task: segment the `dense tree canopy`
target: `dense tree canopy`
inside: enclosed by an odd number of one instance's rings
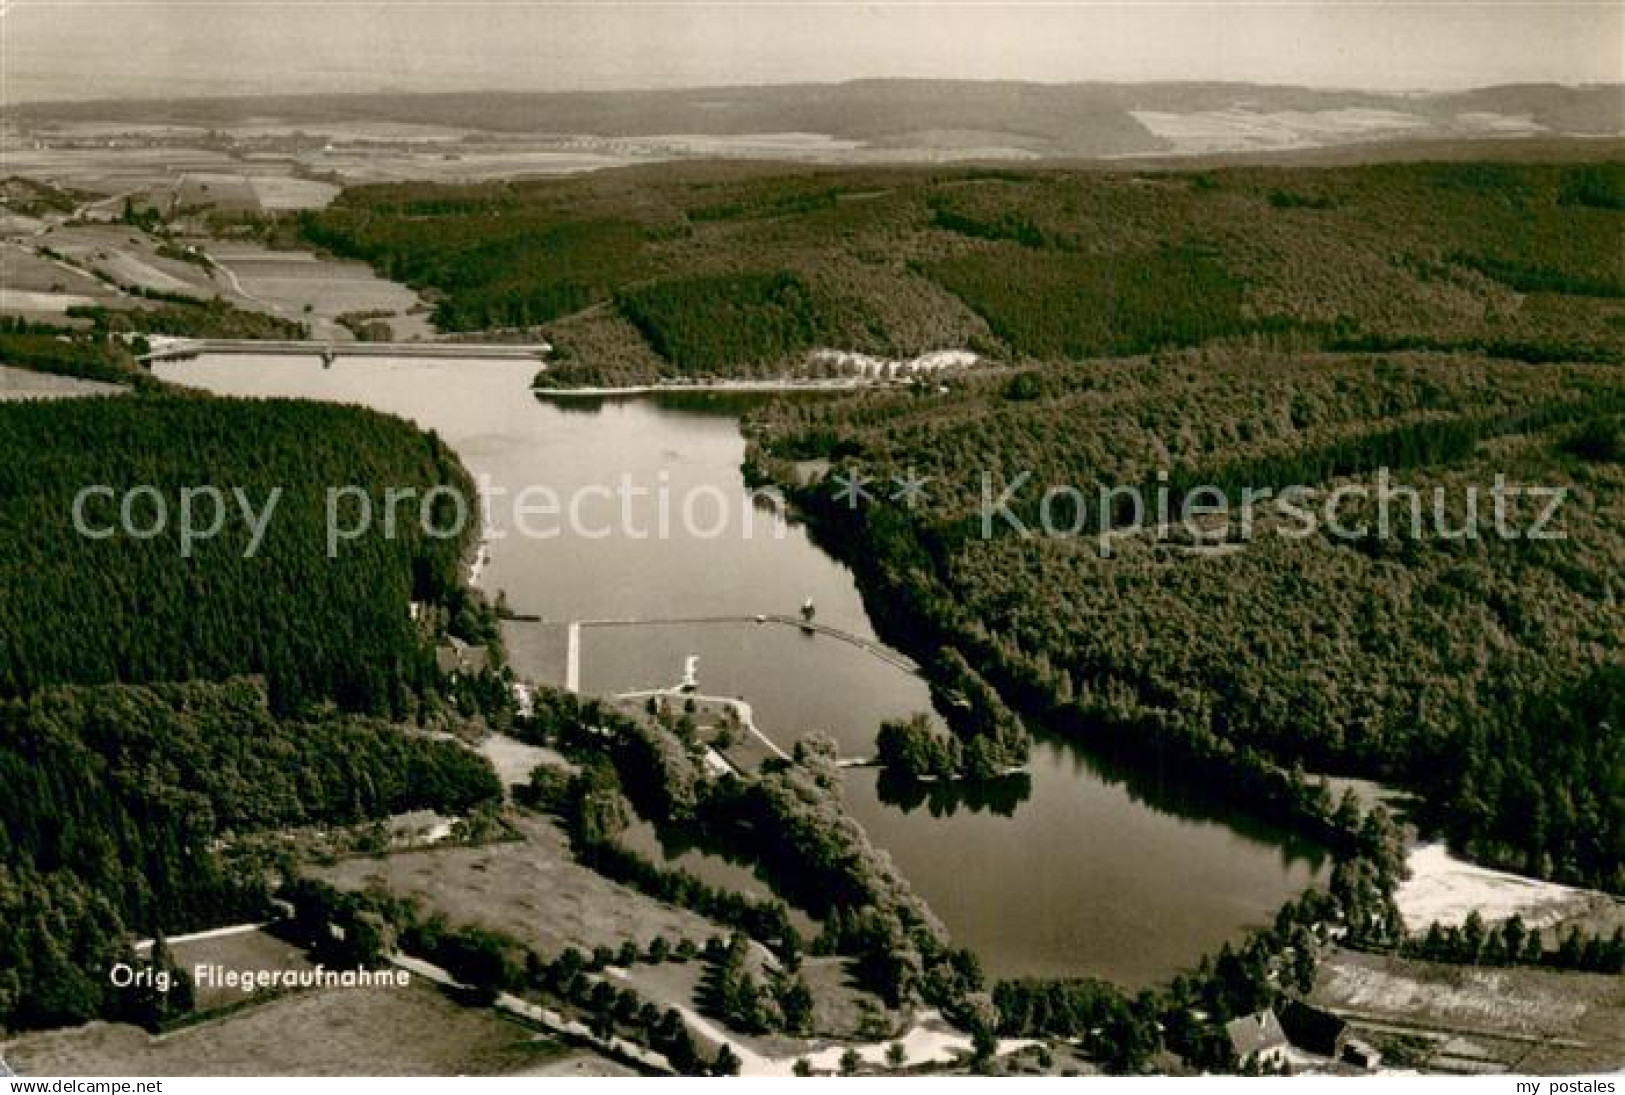
[[[391,536],[381,524],[329,554],[327,491],[351,487],[379,506],[385,490],[451,487],[473,497],[465,472],[440,442],[401,421],[357,409],[282,401],[248,402],[154,394],[36,404],[0,404],[0,787],[0,1027],[55,1025],[104,1016],[156,1022],[166,1010],[110,988],[108,967],[127,958],[132,935],[203,928],[265,914],[271,870],[251,834],[309,824],[344,825],[425,807],[457,814],[501,797],[489,764],[463,747],[341,712],[402,717],[414,714],[435,684],[432,621],[470,616],[461,562],[473,528],[439,538],[424,533],[413,508]],[[221,491],[220,535],[183,546],[177,525],[186,491]],[[75,529],[75,498],[93,485],[107,490],[80,511],[92,536]],[[194,492],[194,529],[216,528],[216,512]],[[143,490],[122,532],[119,501]],[[258,543],[242,509],[244,499],[261,521]],[[448,513],[431,511],[437,528],[453,529]],[[414,599],[430,607],[415,621],[408,609]]]
[[[555,180],[469,185],[398,184],[353,188],[300,224],[306,238],[440,295],[435,318],[447,330],[543,325],[558,350],[547,384],[646,383],[662,376],[800,371],[809,368],[806,351],[822,346],[898,357],[962,346],[1014,362],[1128,353],[1258,338],[1302,349],[1372,348],[1483,349],[1528,360],[1620,360],[1622,272],[1618,257],[1625,164],[1420,163],[1328,168],[1239,168],[1205,172],[832,168],[787,173],[772,166],[681,165]]]
[[[784,402],[761,418],[753,471],[793,483],[795,458],[831,458],[879,481],[906,473],[931,477],[928,506],[848,508],[818,483],[798,492],[828,543],[853,564],[885,629],[918,656],[951,645],[1022,711],[1116,752],[1228,774],[1211,787],[1259,810],[1277,803],[1326,819],[1331,808],[1289,766],[1394,779],[1423,793],[1425,816],[1476,857],[1538,875],[1621,889],[1625,834],[1618,615],[1625,546],[1615,515],[1624,481],[1614,444],[1625,391],[1616,365],[1526,365],[1471,356],[1319,357],[1209,351],[1037,369],[962,383],[946,395],[876,394],[834,402]],[[1281,535],[1291,523],[1263,504],[1249,538],[1239,529],[1243,490],[1299,485],[1327,494],[1340,483],[1368,489],[1341,514],[1344,537],[1319,520],[1307,535]],[[1495,532],[1492,491],[1498,475],[1511,484],[1565,488],[1558,540],[1524,536],[1546,504],[1529,495],[1514,501],[1516,537]],[[1222,545],[1208,545],[1180,520],[1182,502],[1205,483],[1230,505]],[[1128,524],[1131,506],[1097,504],[1100,487],[1142,488],[1145,510],[1140,532],[1098,533]],[[1075,527],[1068,499],[1045,533],[1043,490],[1053,484],[1078,488],[1090,511]],[[1394,498],[1384,536],[1376,500],[1378,475],[1417,494]],[[1011,519],[983,521],[984,501],[1015,482]],[[1439,535],[1438,512],[1447,531],[1478,524],[1476,537]],[[1160,487],[1174,517],[1164,526],[1155,509]]]
[[[406,714],[414,691],[434,679],[430,644],[406,611],[411,600],[457,605],[461,601],[460,562],[476,522],[445,540],[424,534],[417,506],[402,507],[393,537],[382,522],[385,490],[415,490],[419,498],[442,483],[459,490],[473,513],[473,489],[450,450],[402,421],[358,409],[305,403],[232,401],[164,396],[0,406],[0,696],[22,694],[58,682],[145,682],[264,674],[279,710],[326,698],[366,712]],[[222,532],[183,555],[176,527],[184,490],[217,487],[226,497]],[[353,486],[367,493],[377,518],[367,535],[344,543],[328,558],[328,492]],[[81,489],[100,484],[112,492],[86,501],[87,525],[99,533],[119,522],[120,502],[134,489],[153,488],[130,508],[138,529],[153,527],[162,506],[170,521],[162,536],[89,538],[75,530],[74,503]],[[277,489],[282,493],[256,552],[247,558],[254,537],[234,489],[261,515]],[[443,496],[432,511],[438,528],[452,529],[454,504]],[[351,496],[338,512],[346,523],[355,519],[362,506]],[[213,508],[199,499],[195,513],[200,527],[212,522]]]

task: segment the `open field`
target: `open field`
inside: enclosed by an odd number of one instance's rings
[[[156,1037],[134,1027],[104,1023],[18,1038],[4,1045],[4,1057],[20,1074],[97,1076],[194,1075],[408,1075],[615,1074],[624,1071],[595,1056],[557,1044],[487,1010],[461,1007],[430,986],[415,982],[410,988],[332,989],[302,993],[238,1011],[223,1018]]]
[[[0,313],[59,324],[85,322],[65,315],[70,308],[89,306],[125,309],[154,306],[145,294],[188,297],[198,301],[219,298],[236,307],[307,325],[314,339],[350,342],[359,336],[350,328],[366,322],[370,339],[410,340],[434,337],[427,306],[411,289],[383,278],[360,262],[323,258],[309,252],[271,250],[254,243],[219,239],[195,232],[166,236],[107,219],[117,211],[103,206],[101,220],[75,219],[57,212],[45,220],[11,221],[0,239]]]
[[[203,264],[159,254],[160,241],[135,228],[115,223],[58,224],[38,235],[8,243],[7,253],[18,254],[14,265],[22,282],[7,282],[13,288],[37,289],[72,284],[77,292],[96,297],[95,303],[117,304],[127,291],[149,291],[204,299],[225,293]],[[8,258],[8,272],[14,267]]]
[[[0,228],[0,312],[58,324],[82,322],[65,318],[67,308],[79,305],[116,305],[124,295],[86,270],[63,259],[40,253],[32,233],[17,233]]]
[[[125,390],[116,385],[18,369],[0,363],[0,402],[15,400],[68,398],[115,394]]]
[[[254,97],[24,104],[12,114],[21,145],[115,150],[159,142],[231,153],[237,159],[272,154],[304,161],[383,145],[386,151],[477,151],[526,147],[648,157],[688,154],[859,159],[883,154],[899,160],[978,155],[1094,157],[1173,150],[1268,139],[1322,144],[1417,132],[1433,137],[1605,132],[1619,129],[1618,90],[1607,86],[1569,87],[1540,84],[1434,93],[1391,93],[1235,83],[1074,84],[909,79],[831,83],[570,93],[506,92],[300,94]]]
[[[199,965],[217,965],[227,970],[239,971],[280,970],[304,970],[312,967],[303,950],[262,930],[175,942],[171,947],[177,966],[189,973]],[[208,1011],[242,1002],[251,997],[237,988],[211,985],[196,987],[196,1006],[199,1011]]]
[[[1322,963],[1312,1000],[1344,1016],[1380,1044],[1386,1039],[1411,1039],[1429,1070],[1466,1072],[1507,1071],[1536,1073],[1607,1072],[1625,1066],[1625,980],[1606,976],[1524,968],[1482,969],[1339,951]]]
[[[354,336],[336,321],[347,313],[379,313],[374,317],[388,325],[393,340],[408,340],[433,336],[420,298],[408,288],[380,277],[361,262],[324,259],[307,252],[273,251],[254,244],[231,241],[200,241],[221,274],[221,280],[246,306],[269,311],[284,318],[309,323],[314,338],[347,341]]]
[[[553,749],[527,744],[505,734],[493,732],[485,735],[475,749],[490,762],[506,787],[528,783],[532,771],[539,765],[545,764],[569,772],[577,771],[576,765]]]
[[[602,944],[615,948],[628,939],[645,947],[656,935],[702,943],[713,935],[727,935],[725,928],[686,911],[660,903],[619,885],[574,862],[563,833],[548,819],[524,815],[513,822],[525,840],[476,848],[451,848],[403,853],[379,859],[352,859],[314,873],[341,888],[358,889],[377,884],[398,895],[417,897],[456,924],[473,924],[506,934],[552,957],[570,945],[589,951]]]

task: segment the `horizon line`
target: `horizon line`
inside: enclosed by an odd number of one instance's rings
[[[1194,77],[1135,80],[1047,80],[1013,77],[857,76],[848,79],[603,87],[514,88],[510,87],[478,87],[429,89],[382,85],[373,88],[320,91],[230,91],[180,95],[136,96],[110,94],[13,100],[0,96],[0,112],[17,107],[84,106],[104,103],[121,105],[267,100],[309,100],[377,97],[538,96],[600,96],[748,91],[801,88],[839,88],[870,84],[1013,86],[1052,89],[1083,88],[1114,88],[1203,87],[1311,92],[1321,94],[1356,94],[1392,98],[1459,95],[1513,89],[1555,89],[1567,91],[1625,90],[1625,79],[1606,81],[1530,80],[1457,86],[1392,88],[1339,84],[1316,84]]]

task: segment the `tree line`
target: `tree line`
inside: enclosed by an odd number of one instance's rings
[[[1609,974],[1625,973],[1625,928],[1616,929],[1612,934],[1585,931],[1577,925],[1559,935],[1556,948],[1548,948],[1541,930],[1529,928],[1517,913],[1496,925],[1488,925],[1475,908],[1461,925],[1444,926],[1435,920],[1422,934],[1414,934],[1405,941],[1403,953],[1422,959],[1453,964],[1496,967],[1524,965]]]

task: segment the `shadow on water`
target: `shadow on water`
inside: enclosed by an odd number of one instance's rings
[[[599,396],[554,395],[544,390],[538,390],[533,393],[536,400],[562,416],[590,418],[597,415],[613,403],[620,402],[623,397]]]
[[[1048,744],[1069,761],[1074,774],[1091,776],[1104,784],[1121,787],[1133,802],[1187,822],[1219,822],[1250,842],[1277,847],[1283,867],[1302,862],[1317,872],[1331,860],[1326,847],[1294,830],[1243,810],[1209,785],[1192,777],[1175,760],[1150,767],[1138,762],[1131,763],[1088,748],[1072,738],[1042,731],[1034,733],[1035,740]]]
[[[745,392],[709,391],[665,391],[657,393],[628,392],[585,395],[565,394],[536,388],[532,393],[536,400],[565,415],[592,416],[608,407],[635,404],[656,407],[663,411],[677,414],[742,420],[747,412],[780,398],[791,397],[799,399],[829,398],[821,393]]]
[[[937,781],[924,782],[895,775],[889,770],[882,770],[877,777],[876,791],[881,802],[908,815],[923,806],[933,818],[951,817],[962,810],[972,813],[989,813],[1003,817],[1014,817],[1018,808],[1032,796],[1032,779],[1028,773],[1022,772],[985,780]]]
[[[1262,816],[1238,802],[1228,786],[1193,775],[1178,757],[1158,749],[1149,757],[1143,753],[1130,757],[1114,754],[1090,741],[1087,734],[1040,723],[1030,711],[1019,711],[1035,742],[1032,768],[1044,763],[1068,765],[1074,775],[1093,777],[1103,783],[1121,788],[1133,802],[1186,822],[1220,823],[1250,842],[1278,847],[1283,867],[1303,863],[1317,872],[1330,861],[1330,852],[1318,842],[1288,826]],[[887,595],[871,568],[856,564],[853,572],[876,635],[886,644],[927,664],[938,640],[901,598]],[[847,540],[831,522],[807,518],[805,525],[813,544],[836,559],[862,559],[862,542]],[[950,817],[958,805],[951,796],[944,796],[934,816]],[[1014,814],[1033,797],[1029,794],[1002,801]],[[900,801],[887,803],[908,808],[908,799],[898,793]],[[1048,761],[1041,753],[1057,754]]]
[[[1033,764],[1063,769],[1076,778],[1091,778],[1108,785],[1121,787],[1133,802],[1184,821],[1220,823],[1248,841],[1278,848],[1283,867],[1302,862],[1318,872],[1330,859],[1326,848],[1289,828],[1252,815],[1223,800],[1172,765],[1150,770],[1092,752],[1075,740],[1034,729],[1035,746]],[[904,778],[882,769],[875,778],[878,801],[907,815],[923,807],[933,818],[948,818],[962,812],[1012,818],[1033,802],[1034,784],[1032,773],[1025,771],[983,781],[922,782]]]

